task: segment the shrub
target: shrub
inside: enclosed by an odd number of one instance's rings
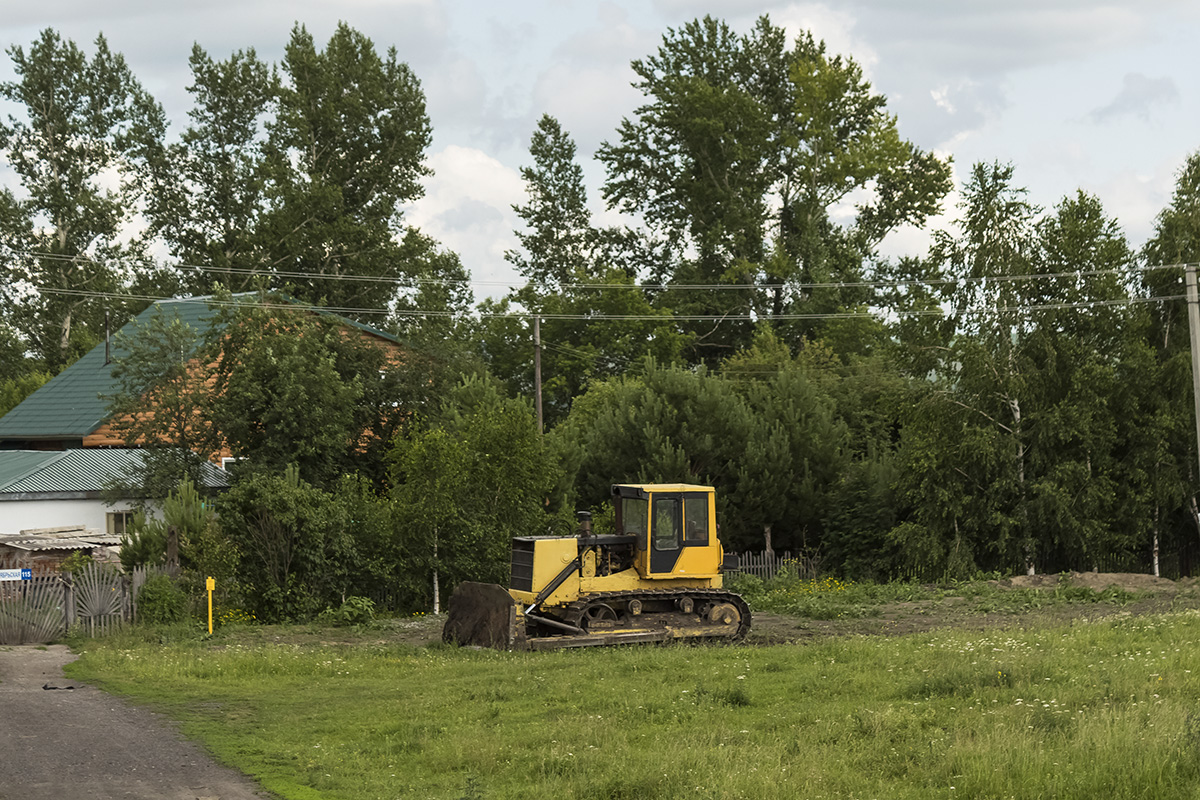
[[[176,623],[184,620],[186,613],[186,595],[167,575],[157,575],[148,579],[138,594],[138,616],[140,621],[150,624]]]
[[[346,599],[338,609],[327,608],[316,618],[320,622],[340,626],[360,625],[372,622],[374,615],[374,602],[368,598],[357,596],[351,596]]]
[[[61,563],[59,568],[61,573],[73,573],[82,569],[93,562],[93,557],[88,553],[78,549],[69,556]]]

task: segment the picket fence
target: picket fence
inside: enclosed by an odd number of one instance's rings
[[[70,574],[39,575],[29,580],[0,582],[0,645],[6,645],[49,642],[62,637],[67,631],[77,628],[88,636],[105,635],[137,619],[136,597],[147,579],[163,571],[156,567],[137,567],[130,573],[124,573],[112,565],[92,563]]]
[[[785,567],[795,576],[802,579],[816,579],[819,566],[819,557],[807,554],[794,555],[790,552],[763,551],[761,552],[745,552],[737,554],[738,566],[733,572],[737,574],[753,575],[766,580],[772,579]]]

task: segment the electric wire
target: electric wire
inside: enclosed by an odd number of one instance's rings
[[[947,278],[903,278],[888,280],[797,282],[777,284],[573,283],[558,283],[541,287],[563,291],[568,290],[730,291],[759,291],[829,289],[879,289],[913,287],[965,286],[989,282],[1006,283],[1034,280],[1088,277],[1111,275],[1127,277],[1132,274],[1185,268],[1189,263],[1175,263],[1047,273],[1026,273],[1011,275],[990,275]],[[512,282],[418,277],[400,277],[365,275],[323,275],[310,272],[209,266],[130,259],[97,259],[84,256],[39,253],[26,250],[8,250],[12,254],[30,258],[63,261],[79,261],[95,264],[115,263],[166,268],[184,272],[239,275],[257,277],[293,278],[337,283],[341,282],[382,283],[404,286],[409,284],[469,287],[513,286]]]
[[[891,315],[902,317],[948,317],[953,315],[941,308],[919,309],[886,309],[860,311],[759,314],[754,312],[719,314],[614,314],[594,313],[576,314],[529,311],[486,312],[476,309],[466,316],[450,310],[408,309],[389,309],[327,306],[297,302],[250,301],[244,298],[223,300],[206,296],[205,300],[210,306],[319,311],[347,316],[354,315],[394,316],[401,318],[457,318],[473,315],[482,319],[529,319],[583,321],[639,321],[664,323],[737,321],[741,322],[849,319],[865,319]],[[1089,309],[1164,302],[1184,299],[1185,295],[1166,295],[1153,297],[1128,297],[1119,299],[988,307],[987,311],[998,314],[1011,314],[1036,311]],[[134,300],[152,302],[179,301],[180,298],[34,286],[38,292],[65,296],[122,301]]]

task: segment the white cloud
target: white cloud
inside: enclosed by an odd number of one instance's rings
[[[1086,190],[1094,193],[1102,200],[1106,213],[1120,221],[1130,244],[1139,249],[1154,233],[1155,218],[1170,203],[1176,184],[1177,172],[1182,165],[1174,159],[1161,159],[1148,168],[1120,170],[1103,181],[1083,186]]]
[[[524,186],[518,172],[478,149],[453,145],[433,154],[429,161],[436,174],[427,183],[425,196],[406,209],[406,220],[459,255],[474,280],[482,282],[516,282],[517,275],[504,259],[504,251],[517,245],[513,232],[521,224],[510,206],[525,201]],[[505,292],[504,286],[479,286],[476,292],[477,296],[499,296]]]
[[[789,44],[806,31],[825,43],[830,54],[850,57],[862,68],[865,76],[870,80],[879,62],[878,53],[863,39],[855,34],[857,23],[855,16],[840,8],[834,9],[827,4],[809,3],[799,4],[791,3],[770,12],[772,23],[782,27],[787,31]]]

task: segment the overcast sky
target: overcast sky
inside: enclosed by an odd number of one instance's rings
[[[458,253],[476,280],[476,296],[499,293],[513,275],[502,254],[515,244],[512,204],[525,201],[518,168],[529,163],[528,138],[542,113],[555,115],[578,143],[594,210],[606,221],[616,221],[599,200],[603,171],[591,159],[596,148],[640,102],[628,63],[654,52],[666,30],[708,13],[723,18],[742,33],[764,12],[793,33],[808,29],[834,52],[853,57],[898,117],[901,133],[924,148],[954,157],[959,180],[976,161],[1012,162],[1035,204],[1048,208],[1079,189],[1097,194],[1136,247],[1146,240],[1186,157],[1200,147],[1200,73],[1195,69],[1194,40],[1200,29],[1200,3],[1190,0],[855,0],[815,3],[672,0],[539,1],[427,0],[195,0],[182,6],[154,0],[45,0],[30,4],[7,0],[0,21],[0,44],[26,46],[47,26],[88,49],[99,31],[124,56],[147,89],[163,104],[177,136],[187,122],[190,48],[197,41],[216,59],[251,46],[266,60],[278,61],[295,22],[304,23],[322,46],[340,19],[371,37],[382,52],[392,45],[422,80],[434,131],[426,196],[407,211],[407,219]],[[884,244],[888,254],[922,254],[928,237],[917,231],[901,231]],[[0,80],[12,79],[8,58],[0,66]]]

